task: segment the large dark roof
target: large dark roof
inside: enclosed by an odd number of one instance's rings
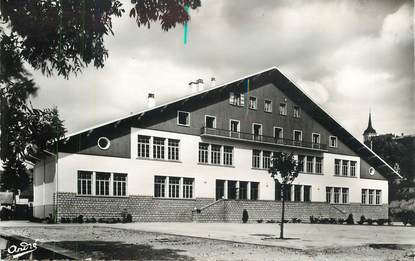
[[[272,83],[306,111],[318,122],[334,135],[335,135],[344,143],[348,146],[358,155],[374,167],[384,176],[394,178],[398,177],[402,178],[397,172],[374,152],[361,142],[345,129],[331,116],[326,112],[315,102],[285,76],[275,67],[253,74],[244,77],[227,83],[186,96],[174,101],[162,104],[158,106],[119,118],[66,136],[66,139],[71,137],[89,132],[99,128],[113,124],[118,125],[121,121],[128,120],[142,116],[147,113],[159,111],[161,113],[166,107],[185,102],[189,100],[197,98],[231,87],[240,85],[249,78],[251,82],[259,81]]]

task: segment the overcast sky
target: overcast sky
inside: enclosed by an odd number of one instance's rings
[[[215,76],[219,84],[274,66],[304,90],[342,125],[359,139],[367,125],[368,112],[371,107],[374,127],[378,133],[415,133],[414,63],[413,1],[350,1],[302,1],[202,0],[202,7],[191,11],[191,20],[189,24],[187,46],[183,42],[183,25],[166,32],[162,31],[159,25],[153,24],[151,29],[137,27],[134,21],[126,15],[113,21],[115,36],[109,36],[104,40],[110,54],[103,69],[87,68],[82,74],[67,80],[57,77],[46,77],[34,71],[35,80],[41,88],[33,102],[38,107],[57,105],[69,133],[77,131],[146,108],[147,92],[155,92],[157,104],[189,94],[188,83],[198,78],[208,79]],[[125,5],[127,15],[131,5],[128,0]]]

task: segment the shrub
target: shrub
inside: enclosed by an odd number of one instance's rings
[[[276,223],[276,221],[274,220],[267,220],[266,223]]]
[[[259,219],[258,221],[257,219],[257,223],[263,223],[264,220],[263,219]]]
[[[99,218],[98,221],[98,223],[104,223],[104,219],[103,218]]]
[[[247,223],[247,222],[249,218],[248,211],[245,209],[244,208],[242,215],[242,219],[243,223]]]
[[[350,225],[354,224],[354,219],[352,214],[349,214],[348,218],[346,219],[346,223]]]
[[[373,224],[373,220],[372,219],[368,219],[366,220],[368,224],[368,225],[372,225]]]
[[[413,227],[415,224],[415,211],[411,210],[406,210],[399,213],[399,217],[401,221],[402,221],[405,226],[408,224],[412,225]]]
[[[365,216],[363,214],[360,218],[360,219],[357,223],[360,225],[364,224],[366,220]]]
[[[91,219],[91,223],[96,223],[97,221],[93,216]]]
[[[340,218],[337,220],[338,224],[342,224],[346,221],[342,218]]]
[[[387,219],[379,219],[375,222],[377,222],[377,224],[382,226],[383,225],[387,222]]]
[[[300,223],[303,221],[300,219],[296,218],[292,218],[291,222],[294,223]]]
[[[76,218],[76,222],[79,223],[83,223],[84,221],[83,215],[80,215]]]
[[[311,224],[315,224],[318,223],[318,218],[313,217],[315,216],[310,216],[310,222]]]

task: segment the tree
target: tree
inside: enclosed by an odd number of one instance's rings
[[[14,1],[10,0],[0,0],[0,72],[1,142],[0,155],[6,169],[1,182],[3,188],[8,188],[14,190],[25,187],[28,182],[24,161],[28,147],[38,147],[40,151],[61,137],[65,131],[56,108],[43,110],[35,109],[30,105],[29,97],[36,94],[37,88],[31,76],[24,66],[24,62],[48,76],[55,73],[66,78],[73,74],[81,73],[83,68],[91,64],[97,68],[101,68],[109,54],[104,44],[104,35],[114,34],[112,28],[113,18],[122,16],[125,11],[119,0],[41,0],[37,1],[27,0]],[[152,0],[146,1],[132,0],[129,15],[134,18],[137,25],[150,27],[150,23],[160,22],[162,30],[167,31],[178,24],[183,24],[190,20],[187,8],[195,9],[201,5],[201,0]]]
[[[284,226],[285,206],[285,202],[286,190],[287,186],[291,185],[292,183],[298,175],[300,170],[302,166],[294,157],[293,153],[287,154],[289,153],[279,152],[274,154],[271,162],[271,166],[268,171],[270,173],[276,184],[280,184],[281,188],[281,197],[282,205],[281,218],[280,239],[284,239]]]

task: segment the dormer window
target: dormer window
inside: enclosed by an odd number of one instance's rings
[[[177,124],[183,126],[190,126],[190,114],[189,112],[179,111],[178,110],[177,117]]]

